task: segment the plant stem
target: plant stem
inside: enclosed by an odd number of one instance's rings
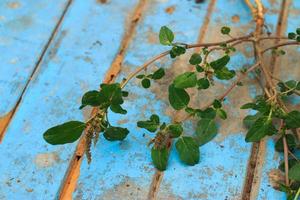
[[[284,154],[285,170],[285,183],[288,187],[289,183],[289,179],[288,176],[289,170],[288,155],[289,150],[288,147],[286,138],[286,134],[284,131],[283,140]],[[280,122],[280,132],[283,129],[284,123],[282,119]]]
[[[281,43],[278,44],[267,48],[261,51],[262,54],[269,50],[279,47],[283,46],[298,45],[300,44],[300,42],[294,41],[293,42],[289,42]]]
[[[300,187],[299,187],[295,197],[294,200],[298,200],[298,199],[300,195]]]

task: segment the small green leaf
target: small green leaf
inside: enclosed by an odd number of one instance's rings
[[[157,80],[162,78],[165,74],[165,70],[163,68],[159,68],[158,70],[153,73],[152,79]]]
[[[195,73],[193,72],[186,72],[184,73],[179,75],[175,78],[173,82],[175,87],[178,88],[184,89],[186,88],[195,87],[197,83],[197,77]]]
[[[46,142],[53,145],[70,143],[75,142],[82,134],[82,133],[86,126],[85,123],[78,121],[70,121],[63,124],[53,127],[49,129],[43,134],[43,138],[44,138]]]
[[[216,116],[216,110],[210,107],[204,110],[199,112],[198,115],[202,118],[210,119],[214,119]]]
[[[112,127],[107,128],[104,133],[103,136],[104,134],[105,139],[107,139],[109,141],[120,141],[125,139],[129,132],[127,128],[116,127],[110,126]]]
[[[228,35],[230,32],[230,28],[226,26],[225,26],[221,28],[221,33],[225,35]]]
[[[198,89],[205,89],[209,88],[210,84],[209,80],[206,78],[200,78],[197,82]]]
[[[257,142],[264,137],[268,135],[274,134],[276,131],[272,124],[272,120],[267,117],[269,116],[262,116],[256,120],[247,133],[246,138],[246,142]]]
[[[168,130],[170,134],[170,135],[172,138],[176,138],[180,136],[181,135],[183,131],[183,126],[182,128],[181,124],[177,123],[178,124],[172,124],[168,126]]]
[[[197,65],[201,63],[202,62],[202,58],[200,54],[199,53],[196,53],[192,54],[192,55],[189,60],[189,63],[192,65]]]
[[[300,36],[297,36],[296,39],[297,42],[300,42]]]
[[[200,157],[199,147],[196,142],[194,138],[186,136],[179,138],[176,143],[175,146],[181,160],[182,161],[186,164],[191,166],[196,164],[199,163],[199,155]]]
[[[297,28],[296,31],[297,34],[300,35],[300,28]]]
[[[239,108],[242,109],[251,109],[255,108],[256,104],[254,103],[247,103],[243,105]]]
[[[198,122],[197,126],[196,131],[197,138],[196,139],[199,145],[201,146],[212,140],[217,134],[217,127],[215,121],[212,119],[202,119]]]
[[[228,64],[230,60],[230,56],[226,55],[210,63],[210,66],[215,70],[220,70]]]
[[[235,75],[236,74],[234,70],[230,70],[226,67],[224,67],[218,70],[215,70],[215,74],[216,78],[217,78],[221,80],[228,80],[232,79]]]
[[[196,71],[200,73],[203,72],[204,72],[204,70],[200,65],[196,65]]]
[[[162,27],[161,28],[159,34],[159,39],[161,44],[164,45],[171,45],[174,39],[174,35],[173,33],[168,27],[164,26]]]
[[[101,84],[101,88],[100,92],[103,97],[105,100],[105,102],[109,102],[109,104],[122,104],[124,102],[123,100],[121,88],[119,83],[115,83],[111,84]]]
[[[213,107],[217,109],[217,108],[221,108],[222,107],[222,103],[217,99],[215,99],[213,103]]]
[[[285,121],[286,127],[289,129],[295,128],[299,128],[300,126],[300,112],[296,110],[289,112],[286,117],[284,121]]]
[[[115,112],[116,113],[123,114],[127,114],[127,111],[124,109],[118,104],[114,104],[110,106],[111,111]]]
[[[180,110],[186,107],[188,104],[190,100],[190,98],[188,94],[184,89],[176,88],[173,83],[169,87],[169,101],[172,107],[176,110]]]
[[[187,50],[183,47],[179,46],[173,46],[170,52],[171,59],[172,58],[176,58],[174,57],[179,56],[185,53],[186,51]]]
[[[160,149],[153,147],[152,146],[151,153],[151,157],[154,165],[158,170],[162,171],[166,170],[168,161],[169,153],[166,147],[164,147]]]
[[[138,79],[142,79],[146,76],[144,74],[140,74],[135,77]]]
[[[289,175],[288,173],[289,178],[296,181],[300,181],[300,163],[295,164],[289,171]]]
[[[296,38],[296,34],[292,32],[288,33],[288,38],[291,39],[295,39]]]
[[[95,106],[100,106],[103,101],[104,101],[103,97],[99,91],[93,90],[91,91],[89,91],[84,94],[82,98],[80,109],[81,109],[88,105],[90,106],[97,107]]]
[[[143,121],[139,121],[137,122],[137,126],[141,128],[144,128],[150,132],[155,132],[159,126],[160,124],[159,116],[155,114],[154,114],[150,116],[150,120]]]
[[[287,144],[290,151],[293,151],[297,146],[295,139],[295,137],[293,135],[289,134],[287,134],[286,137]],[[282,137],[278,139],[275,145],[275,147],[276,151],[280,152],[284,152],[283,137]]]
[[[289,159],[288,162],[289,169],[294,166],[294,165],[298,163],[298,161],[297,160],[293,158],[294,159]],[[285,163],[286,162],[282,161],[279,166],[278,168],[283,172],[285,172]]]
[[[259,113],[254,114],[256,115],[250,115],[246,116],[243,120],[243,125],[244,123],[245,127],[250,128],[254,123],[257,119],[261,117],[261,114]]]
[[[151,84],[150,79],[146,78],[144,78],[141,83],[143,87],[147,89],[148,88],[152,85]]]
[[[216,111],[218,116],[222,119],[224,120],[227,119],[227,114],[225,110],[221,109],[217,109],[217,111]]]

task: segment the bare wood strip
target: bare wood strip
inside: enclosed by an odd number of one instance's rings
[[[120,48],[111,66],[108,70],[104,78],[103,83],[112,83],[120,72],[122,67],[122,63],[124,59],[124,56],[129,45],[134,35],[136,27],[141,18],[146,5],[146,0],[140,0],[133,13],[132,17],[130,17],[129,27],[124,36],[121,43]],[[84,155],[86,146],[85,145],[85,137],[81,137],[71,160],[69,166],[62,184],[60,188],[59,197],[60,200],[66,200],[64,199],[70,200],[72,199],[72,195],[76,188],[76,187],[80,173],[80,168]],[[90,116],[94,115],[98,110],[94,108],[92,111]]]
[[[0,119],[0,144],[10,123],[13,117],[19,106],[24,94],[28,87],[31,80],[32,80],[33,76],[35,76],[47,50],[55,37],[62,22],[64,18],[66,13],[73,1],[74,0],[69,0],[66,5],[58,21],[51,34],[51,35],[43,49],[33,70],[31,74],[23,89],[19,98],[17,101],[16,105],[14,107],[10,112]]]
[[[159,191],[160,184],[163,178],[164,173],[158,170],[157,169],[155,173],[153,176],[152,180],[148,194],[148,200],[155,200],[157,199],[157,195]],[[203,25],[201,27],[197,41],[197,43],[202,43],[205,37],[205,35],[207,31],[211,16],[217,0],[213,0],[209,3],[206,15],[204,21]],[[175,122],[179,115],[178,111],[174,116]],[[171,141],[170,139],[168,146],[168,148],[171,148]],[[199,48],[195,48],[196,53],[198,50],[199,52],[200,47]]]

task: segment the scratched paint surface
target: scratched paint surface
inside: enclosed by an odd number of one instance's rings
[[[47,43],[53,30],[59,19],[68,1],[69,0],[47,1],[28,0],[24,1],[0,0],[0,50],[1,54],[0,69],[0,116],[3,116],[13,109],[33,70],[44,47]]]
[[[96,0],[81,1],[75,0],[69,9],[58,32],[45,55],[40,68],[31,81],[17,112],[0,147],[1,156],[0,177],[0,199],[52,199],[56,196],[74,150],[75,144],[60,146],[47,145],[42,139],[42,132],[51,126],[72,119],[85,119],[88,115],[89,109],[82,113],[78,110],[81,94],[88,90],[97,88],[115,56],[126,27],[126,20],[138,0],[125,1],[121,0],[112,0],[105,4],[96,3]],[[138,81],[129,84],[127,88],[131,93],[124,107],[130,112],[124,117],[113,114],[109,116],[111,123],[123,125],[132,132],[124,142],[109,143],[102,137],[93,151],[93,160],[90,166],[83,160],[77,189],[74,195],[74,199],[146,199],[154,171],[150,157],[150,148],[145,147],[152,135],[136,127],[135,121],[148,118],[153,112],[164,116],[161,121],[170,121],[169,115],[175,115],[165,100],[170,79],[155,82],[149,92],[141,88]],[[201,163],[193,167],[187,167],[180,163],[174,148],[158,194],[159,199],[239,199],[244,181],[251,145],[244,142],[244,128],[235,125],[219,122],[220,134],[210,143],[201,148]],[[203,23],[208,5],[208,0],[203,4],[196,4],[192,1],[168,0],[154,0],[148,2],[135,36],[127,51],[122,72],[118,79],[120,80],[147,59],[166,49],[158,44],[157,34],[161,26],[168,25],[175,31],[176,37],[179,41],[191,43],[196,41]],[[32,30],[20,31],[0,32],[0,50],[6,50],[0,68],[0,80],[12,81],[12,78],[2,79],[3,73],[24,81],[4,88],[15,93],[3,91],[12,102],[0,105],[0,113],[9,111],[14,104],[13,99],[17,99],[47,39],[57,20],[54,13],[49,14],[48,8],[55,9],[56,14],[62,11],[64,5],[62,1],[56,4],[56,9],[47,3],[39,11],[46,14],[31,26]],[[213,41],[224,39],[218,33],[223,21],[232,26],[237,35],[242,32],[249,32],[255,26],[251,21],[251,16],[246,6],[239,0],[222,1],[218,0],[205,36],[205,41]],[[258,199],[284,199],[283,193],[277,192],[269,186],[268,173],[272,168],[276,168],[280,157],[273,151],[274,141],[268,140],[266,150],[267,156],[264,165]],[[157,67],[166,67],[169,78],[189,68],[187,57],[187,55],[172,63],[169,58],[156,63]],[[239,92],[254,97],[258,89],[254,87],[246,88],[234,93],[226,100],[226,108],[236,121],[246,113],[230,112],[233,108],[227,104],[232,102],[236,109],[243,103],[238,100]],[[273,32],[277,21],[279,1],[267,1],[263,1],[269,9],[266,14],[266,21]],[[249,47],[245,46],[243,53],[234,55],[229,67],[237,69],[252,61]],[[9,74],[6,68],[2,67],[2,63],[12,68],[23,59],[22,63],[29,66],[18,70],[26,72],[24,75],[15,69]],[[203,105],[217,94],[212,93],[207,98],[196,96],[195,105]],[[288,30],[292,30],[299,25],[295,14],[290,16]],[[12,54],[20,46],[36,50],[26,51],[21,55]],[[3,45],[16,45],[11,51],[2,46],[2,34],[9,39]],[[185,123],[185,130],[189,133],[193,133],[195,122]],[[6,4],[0,2],[0,27],[4,15],[2,11]],[[40,36],[40,40],[29,38],[28,33]],[[295,9],[300,9],[300,2],[294,2]],[[18,4],[9,4],[15,9],[19,9]],[[26,14],[26,10],[18,13],[21,17]],[[216,86],[221,93],[224,89],[220,86]],[[1,87],[7,83],[0,82],[0,93]],[[11,14],[16,20],[18,14]],[[48,35],[41,33],[41,27]],[[230,82],[222,82],[228,87]],[[293,103],[298,106],[298,98]],[[11,25],[18,29],[16,23]],[[298,75],[294,70],[291,74]],[[5,12],[10,12],[5,8]]]
[[[274,148],[275,144],[275,140],[271,138],[266,141],[265,154],[266,155],[263,163],[259,191],[258,189],[258,194],[257,199],[262,200],[270,199],[279,200],[286,198],[284,193],[273,189],[270,183],[270,174],[272,170],[277,169],[280,162],[283,158],[283,155],[276,152]],[[288,80],[292,79],[296,80],[300,78],[300,72],[299,68],[294,65],[300,62],[299,55],[300,49],[296,47],[286,47],[282,49],[287,50],[287,55],[290,55],[290,57],[284,56],[279,62],[278,68],[275,71],[276,76],[283,80]],[[292,1],[289,11],[289,16],[288,14],[286,33],[294,31],[297,27],[300,27],[299,19],[300,5],[300,1]],[[296,109],[300,110],[300,98],[292,97],[290,102],[290,108]],[[280,72],[284,69],[285,72],[283,73]]]
[[[125,23],[137,1],[126,2],[122,0],[115,1],[117,7],[113,4],[100,4],[93,0],[84,1],[76,0],[72,4],[67,13],[60,29],[45,56],[37,75],[32,80],[25,94],[18,110],[8,129],[3,141],[0,145],[0,173],[0,199],[18,200],[23,199],[54,199],[57,193],[75,148],[75,144],[60,146],[53,146],[46,144],[41,135],[47,128],[71,119],[83,119],[85,115],[78,110],[81,96],[86,90],[97,88],[117,52],[126,26]],[[46,16],[50,11],[44,10]]]

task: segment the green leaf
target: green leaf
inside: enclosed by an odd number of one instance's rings
[[[172,138],[176,138],[180,136],[183,132],[183,126],[182,128],[181,124],[177,123],[178,124],[171,124],[168,126],[168,130],[170,134],[170,135]]]
[[[159,39],[161,44],[164,45],[171,45],[174,39],[174,35],[173,33],[168,27],[164,26],[162,27],[161,28],[159,34]]]
[[[176,58],[174,57],[179,56],[185,53],[186,51],[187,50],[183,47],[179,46],[173,46],[170,52],[171,59],[172,58]]]
[[[109,141],[120,141],[125,139],[129,132],[127,128],[117,127],[116,127],[110,126],[112,127],[107,128],[104,133],[103,136],[104,134],[105,139],[107,139]]]
[[[196,65],[196,71],[200,73],[203,72],[204,72],[204,70],[200,65]]]
[[[185,164],[190,165],[194,165],[198,163],[199,161],[200,152],[199,151],[199,147],[196,142],[194,138],[186,136],[185,136],[178,139],[175,145],[180,158]]]
[[[144,74],[140,74],[135,77],[138,79],[142,79],[146,76]]]
[[[275,129],[272,124],[272,120],[267,117],[269,116],[262,116],[256,120],[249,130],[246,136],[246,142],[257,142],[267,135],[274,134],[276,130]]]
[[[186,107],[188,104],[190,100],[190,98],[188,94],[184,89],[176,88],[173,83],[169,87],[169,101],[172,107],[176,110],[180,110]]]
[[[286,137],[287,144],[290,151],[293,151],[297,146],[295,139],[295,137],[293,135],[289,134],[287,134]],[[278,139],[275,145],[275,147],[276,151],[280,152],[284,152],[283,137],[282,137]]]
[[[300,35],[300,28],[297,28],[296,31],[297,34]]]
[[[289,112],[286,117],[284,121],[285,121],[286,127],[289,129],[295,128],[299,128],[300,126],[300,112],[296,110]]]
[[[244,123],[245,127],[250,128],[254,123],[257,119],[261,117],[261,114],[259,113],[254,114],[256,115],[250,115],[246,116],[243,120],[243,125]]]
[[[197,82],[198,89],[205,89],[209,88],[210,84],[209,80],[206,78],[200,78]]]
[[[201,146],[212,140],[217,134],[217,127],[215,121],[212,119],[202,119],[198,122],[197,126],[196,131],[197,138],[196,138],[199,145],[200,146]]]
[[[226,55],[210,63],[210,66],[215,70],[220,70],[228,64],[230,60],[230,56]]]
[[[80,137],[86,126],[85,123],[78,121],[70,121],[63,124],[53,127],[49,129],[43,134],[43,139],[44,137],[45,141],[53,145],[70,143],[74,142]]]
[[[123,100],[121,88],[119,83],[114,83],[112,84],[101,84],[101,88],[100,92],[103,96],[106,102],[109,102],[111,104],[122,104],[124,102]]]
[[[179,75],[175,78],[173,82],[175,87],[178,88],[184,89],[186,88],[195,87],[197,83],[197,77],[195,73],[193,72],[186,72],[184,73]]]
[[[166,170],[168,161],[169,153],[166,147],[164,147],[160,149],[153,147],[152,146],[151,153],[151,157],[154,165],[158,170],[162,171]]]
[[[192,54],[192,55],[189,60],[189,63],[192,65],[197,65],[201,63],[202,62],[202,58],[200,54],[199,53],[196,53]]]
[[[236,74],[234,70],[230,70],[226,67],[224,67],[218,70],[215,70],[215,74],[216,78],[217,78],[221,80],[228,80],[232,79],[235,75]]]
[[[217,109],[217,108],[221,108],[222,107],[222,103],[217,99],[215,99],[213,103],[213,107]]]
[[[158,70],[153,73],[152,79],[157,80],[162,78],[165,74],[165,70],[163,68],[159,68]]]
[[[294,159],[289,159],[288,162],[289,169],[294,166],[294,165],[298,163],[298,161],[297,160],[293,158]],[[285,163],[286,162],[282,161],[279,166],[278,168],[283,172],[285,172]]]
[[[159,126],[160,124],[159,116],[155,114],[154,114],[150,116],[150,120],[143,121],[139,121],[137,122],[137,126],[141,128],[144,128],[150,132],[155,132]]]
[[[115,112],[116,113],[123,114],[127,114],[127,111],[124,109],[118,104],[114,104],[110,106],[111,111]]]
[[[202,118],[210,119],[214,119],[216,116],[216,110],[210,107],[204,110],[199,112],[198,115]]]
[[[251,109],[255,108],[256,104],[254,103],[247,103],[243,105],[239,108],[242,109]]]
[[[151,85],[150,79],[146,78],[144,78],[141,83],[144,88],[149,88]]]
[[[289,171],[289,175],[288,173],[289,178],[293,180],[300,181],[300,163],[295,164]]]
[[[82,98],[80,109],[81,109],[88,105],[90,106],[97,107],[95,106],[100,106],[103,101],[105,101],[101,95],[102,94],[98,91],[94,90],[90,91],[89,91],[84,94]]]
[[[225,35],[228,35],[230,32],[230,28],[226,26],[225,26],[221,28],[221,33]]]
[[[288,33],[288,38],[291,39],[295,39],[296,38],[296,34],[292,32]]]
[[[227,119],[227,114],[225,110],[221,109],[217,109],[217,111],[216,111],[218,116],[222,119],[224,120]]]

